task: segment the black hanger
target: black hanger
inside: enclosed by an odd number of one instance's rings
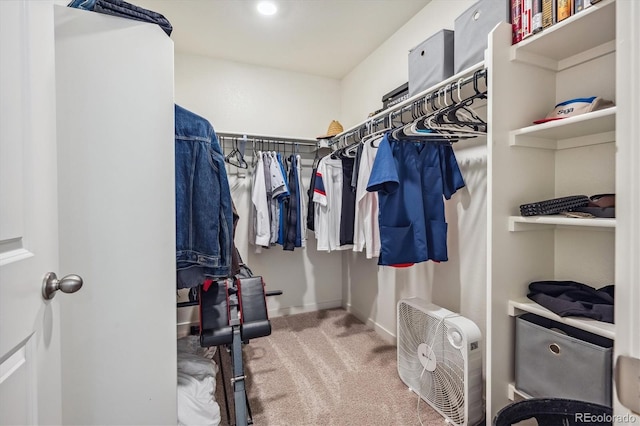
[[[355,158],[358,148],[362,139],[361,132],[363,128],[359,128],[353,133],[354,141],[350,144],[342,148],[341,155],[340,153],[341,158]]]
[[[380,122],[380,121],[372,123],[375,131],[370,134],[374,135],[372,134],[378,134],[378,135],[382,134],[388,130],[390,126],[385,126],[386,122],[387,116],[382,117],[382,121],[384,128],[380,130],[377,130],[377,126]],[[372,137],[370,141],[369,142],[372,148],[378,148],[378,145],[375,144],[376,141],[380,141],[382,137]]]
[[[473,82],[474,94],[464,99],[457,101],[453,98],[453,92],[454,88],[452,84],[449,92],[451,96],[452,104],[445,108],[437,111],[433,114],[432,120],[441,125],[453,125],[461,127],[466,126],[471,128],[476,131],[486,131],[486,122],[479,117],[469,108],[476,99],[486,98],[486,93],[479,90],[478,85],[478,81],[481,75],[487,77],[483,70],[477,70],[473,76]],[[465,118],[461,119],[458,113],[461,109],[465,111]],[[424,127],[428,127],[425,120],[419,128]],[[460,82],[455,84],[460,88]]]
[[[312,169],[316,169],[318,165],[320,159],[319,154],[320,146],[320,142],[318,139],[316,142],[316,147],[312,164]]]
[[[243,152],[238,149],[238,145],[237,138],[233,138],[234,142],[233,150],[225,157],[225,161],[230,164],[243,169],[247,169],[248,165],[244,158]],[[243,149],[244,151],[244,146]]]

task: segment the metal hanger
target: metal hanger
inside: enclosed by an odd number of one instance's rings
[[[243,169],[247,169],[248,165],[244,158],[244,154],[238,148],[238,143],[237,138],[233,137],[233,148],[231,152],[225,157],[225,161],[230,164]],[[242,150],[244,152],[244,146]]]

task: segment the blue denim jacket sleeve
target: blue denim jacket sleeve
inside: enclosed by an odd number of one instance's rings
[[[72,0],[66,7],[70,7],[84,10],[93,11],[95,6],[96,0]]]
[[[216,278],[229,276],[232,256],[233,221],[231,195],[222,151],[212,125],[205,119],[177,105],[175,109],[175,157],[176,201],[176,258],[178,274],[184,270],[198,268],[197,273],[189,272],[190,282],[186,283],[179,280],[178,287],[190,287],[200,284],[208,277]]]

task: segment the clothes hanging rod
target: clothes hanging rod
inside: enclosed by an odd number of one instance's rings
[[[216,132],[217,138],[233,139],[242,140],[246,136],[247,142],[258,142],[262,141],[267,142],[275,142],[293,145],[293,144],[308,145],[318,146],[318,141],[314,139],[302,138],[282,137],[276,136],[256,135],[240,133],[220,132]]]
[[[428,96],[437,96],[443,89],[448,90],[457,90],[458,85],[463,86],[474,81],[477,78],[484,77],[486,82],[486,75],[487,71],[483,61],[466,69],[433,87],[427,89],[401,102],[370,117],[358,124],[348,129],[328,140],[328,145],[332,146],[353,135],[361,129],[366,128],[369,124],[376,123],[376,124],[382,120],[401,112],[407,107],[413,105],[416,101],[420,101]],[[476,73],[480,74],[476,78]]]

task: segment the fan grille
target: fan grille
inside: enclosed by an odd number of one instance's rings
[[[449,340],[448,333],[457,329],[448,325],[444,320],[432,316],[407,304],[400,304],[398,322],[398,362],[399,374],[404,382],[423,399],[456,424],[465,424],[465,419],[464,360],[461,350],[455,348]],[[432,350],[437,362],[435,370],[430,371],[424,367],[417,356],[418,347],[424,343]]]

